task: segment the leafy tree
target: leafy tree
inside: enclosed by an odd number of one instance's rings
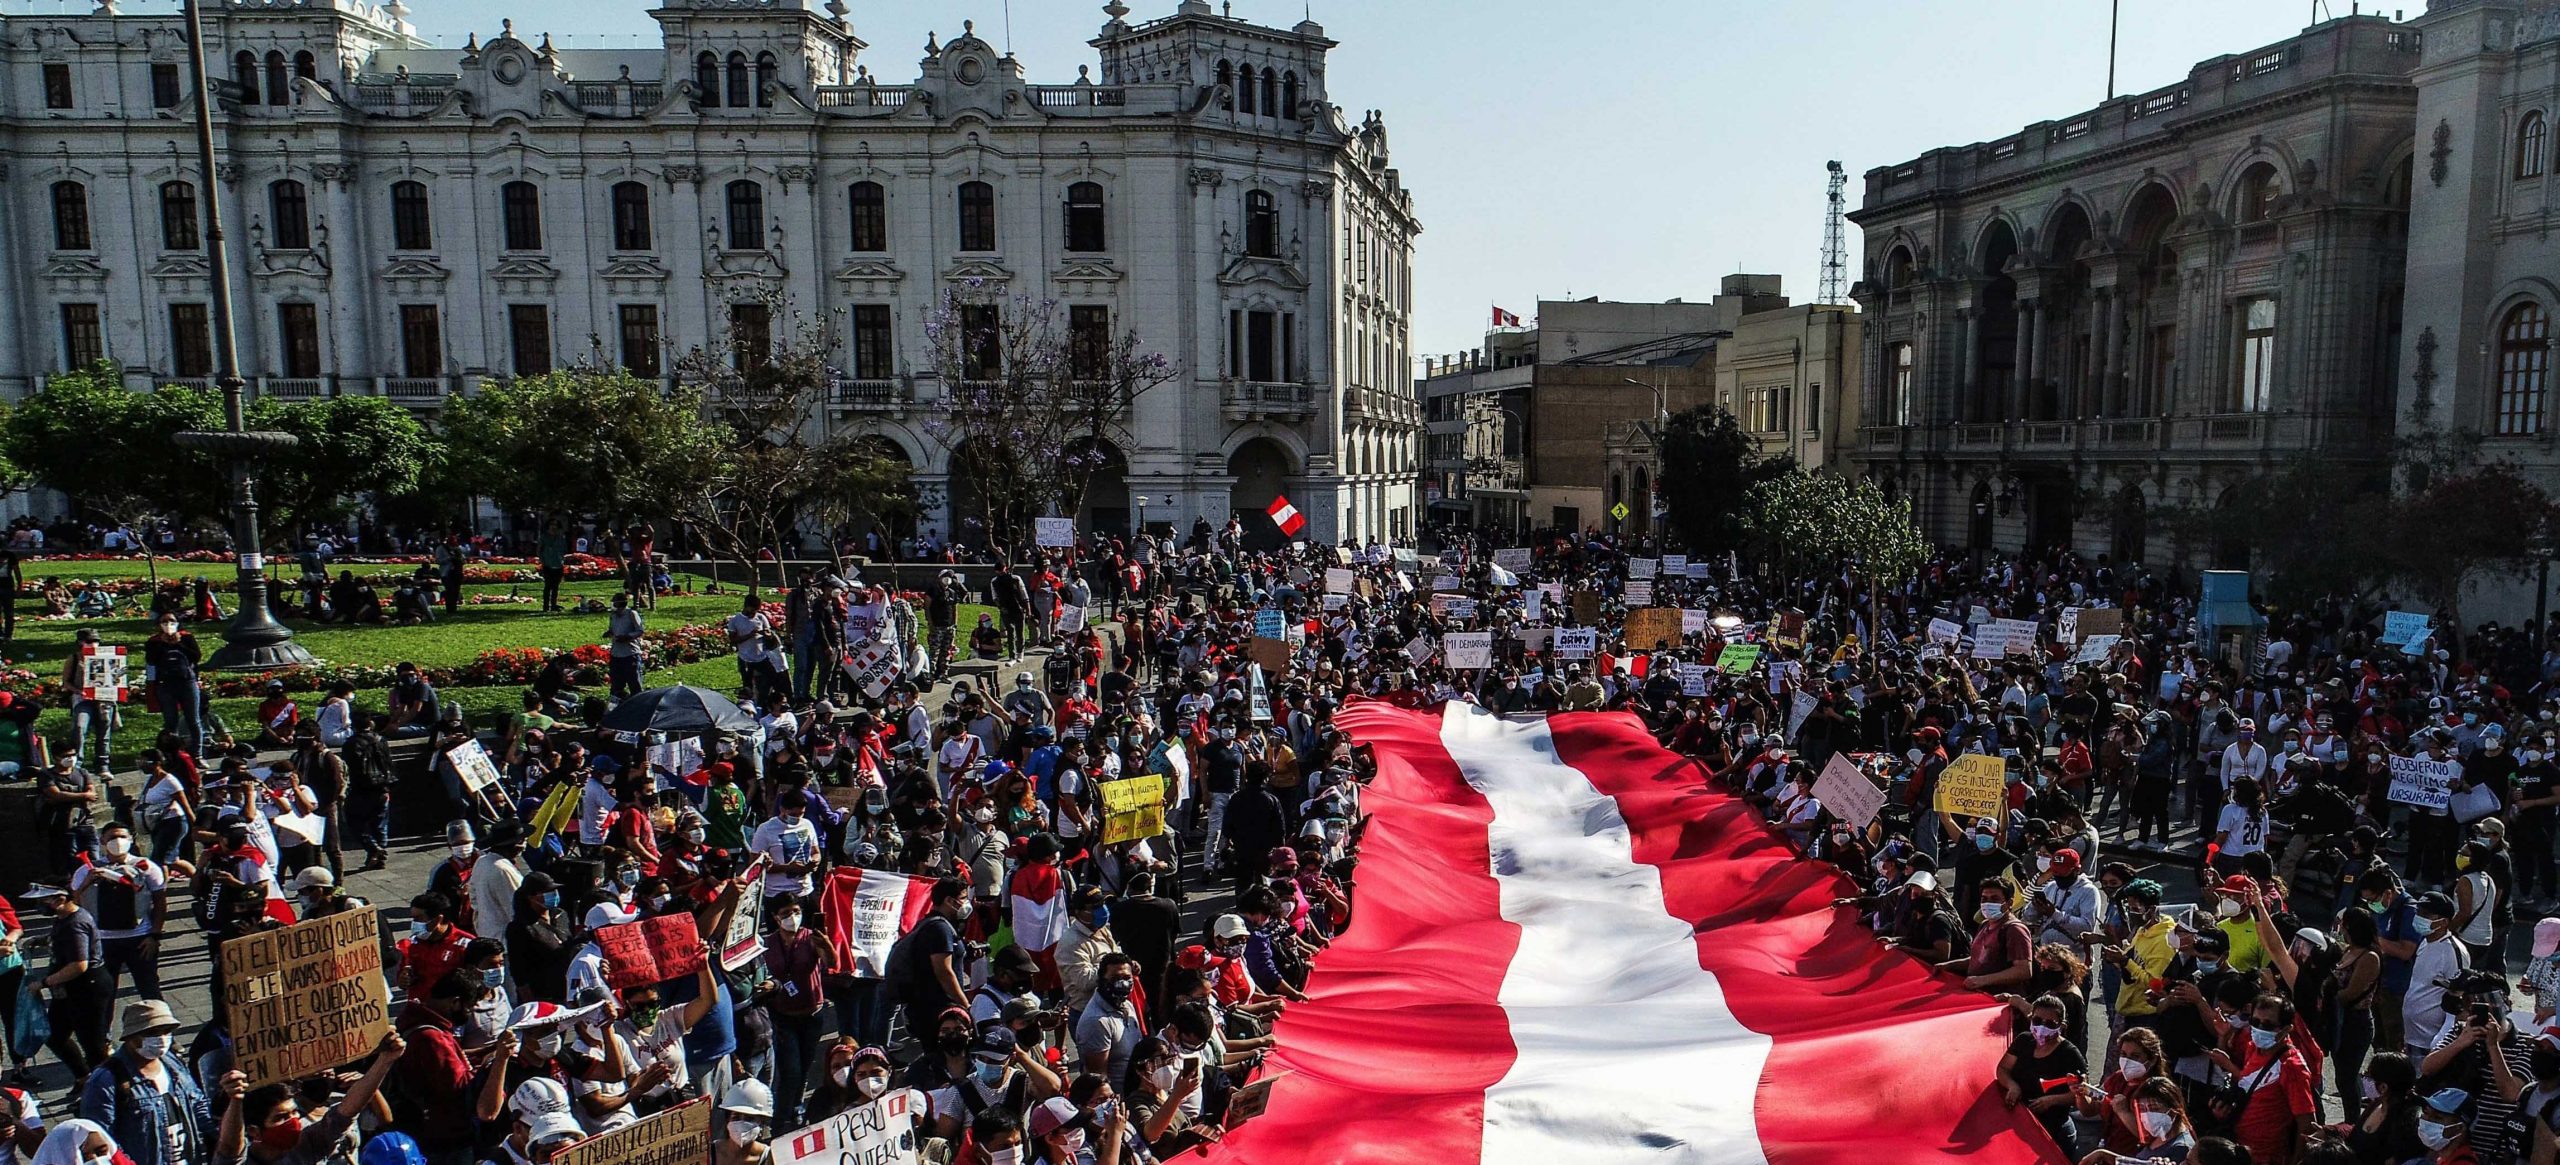
[[[265,529],[286,532],[347,514],[351,500],[364,495],[397,495],[412,491],[437,453],[435,439],[406,408],[382,397],[342,396],[300,401],[258,400],[249,413],[251,428],[289,432],[300,440],[294,449],[263,464],[258,479],[259,501],[270,519]]]
[[[2426,487],[2402,500],[2387,527],[2390,563],[2398,578],[2446,610],[2453,651],[2460,652],[2465,624],[2460,610],[2464,583],[2475,578],[2519,578],[2536,564],[2531,548],[2535,535],[2560,519],[2560,507],[2510,463],[2492,462],[2432,480]]]
[[[1727,411],[1713,404],[1701,404],[1671,416],[1656,441],[1662,467],[1657,489],[1667,511],[1666,522],[1692,556],[1716,556],[1740,548],[1747,534],[1743,522],[1751,490],[1762,482],[1782,476],[1795,468],[1792,457],[1763,458],[1756,442]]]
[[[594,514],[612,521],[630,517],[675,515],[719,470],[724,434],[706,415],[700,387],[681,383],[673,388],[590,363],[550,374],[489,382],[476,395],[453,398],[445,405],[443,423],[452,479],[508,509],[545,515]]]
[[[2278,606],[2300,608],[2328,594],[2365,594],[2382,585],[2392,574],[2388,543],[2394,509],[2390,466],[2329,456],[2300,455],[2208,505],[2163,511],[2163,524],[2180,544],[2190,547],[2244,549],[2263,597]]]
[[[6,417],[7,458],[38,482],[64,494],[84,513],[113,522],[137,522],[153,516],[178,521],[218,514],[228,497],[222,474],[210,458],[178,448],[173,438],[181,431],[222,428],[223,410],[220,394],[195,386],[169,386],[146,394],[124,389],[114,365],[104,364],[47,378],[42,389],[19,403]]]
[[[1077,512],[1093,475],[1111,461],[1109,450],[1139,396],[1176,375],[1168,358],[1145,349],[1135,331],[1100,337],[1074,335],[1056,300],[1007,295],[973,281],[947,290],[927,318],[928,358],[942,385],[941,409],[927,427],[952,447],[954,464],[973,484],[990,539],[1002,544],[1018,535],[1035,515]]]

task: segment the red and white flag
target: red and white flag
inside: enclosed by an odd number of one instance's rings
[[[1631,716],[1601,713],[1504,720],[1467,704],[1412,711],[1373,701],[1343,711],[1343,728],[1378,751],[1354,924],[1317,958],[1307,995],[1278,1021],[1267,1108],[1208,1151],[1210,1160],[1237,1165],[1428,1162],[1438,1165],[1663,1165],[1863,1165],[1922,1162],[2017,1165],[2061,1160],[2027,1111],[2003,1106],[1995,1081],[2010,1025],[2005,1010],[1881,942],[1831,901],[1853,890],[1830,866],[1802,859],[1736,797],[1709,786],[1696,764],[1662,750]]]
[[[1521,326],[1523,320],[1516,314],[1495,305],[1492,309],[1492,327],[1499,328],[1509,326]]]
[[[1267,514],[1285,536],[1294,537],[1304,529],[1307,523],[1305,518],[1285,496],[1277,496],[1267,508]]]
[[[823,934],[833,946],[838,968],[849,968],[853,978],[883,978],[889,953],[899,938],[911,931],[930,909],[933,879],[878,870],[837,868],[819,890],[818,909]]]

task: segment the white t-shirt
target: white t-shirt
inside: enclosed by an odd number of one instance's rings
[[[2264,850],[2269,821],[2263,811],[2254,814],[2239,804],[2227,804],[2221,810],[2216,829],[2221,841],[2221,854],[2227,857],[2239,857]]]
[[[750,615],[742,613],[729,616],[725,622],[726,632],[733,637],[744,637],[736,643],[735,650],[738,661],[745,664],[760,665],[773,658],[774,650],[763,641],[763,634],[771,629],[770,621],[762,614]]]
[[[607,822],[616,805],[616,798],[600,777],[591,774],[582,790],[579,808],[579,831],[581,844],[599,847],[607,842]]]
[[[616,1023],[616,1038],[622,1040],[629,1052],[628,1061],[633,1076],[660,1062],[666,1063],[671,1070],[669,1080],[647,1095],[670,1095],[682,1088],[688,1077],[686,1055],[683,1042],[686,1034],[682,1016],[683,1004],[663,1008],[651,1028],[644,1034],[627,1018]]]
[[[2272,761],[2272,754],[2264,745],[2253,741],[2246,743],[2235,741],[2223,750],[2220,774],[2225,785],[2240,777],[2263,779]]]
[[[150,920],[152,900],[166,889],[166,877],[161,867],[135,854],[122,865],[104,868],[95,864],[83,864],[75,871],[70,885],[73,896],[81,898],[84,907],[91,907],[86,892],[92,884],[108,877],[118,877],[131,884],[134,890],[135,926],[113,929],[100,922],[97,936],[102,939],[128,939],[146,937],[153,931]]]
[[[513,860],[491,851],[482,851],[475,859],[473,874],[468,887],[475,929],[492,937],[503,937],[514,915],[516,894],[523,881],[522,871]]]
[[[602,952],[592,941],[581,947],[572,957],[566,973],[566,993],[572,999],[577,998],[584,987],[592,987],[608,995],[612,993]]]
[[[796,863],[812,861],[817,855],[821,840],[813,824],[804,816],[795,825],[781,817],[769,818],[758,826],[750,841],[750,847],[754,852],[768,856],[776,863]],[[763,893],[769,897],[781,894],[808,895],[814,874],[788,874],[768,866],[763,876]]]

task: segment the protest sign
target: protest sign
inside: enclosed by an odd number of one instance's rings
[[[1886,791],[1878,786],[1843,754],[1835,753],[1826,764],[1813,785],[1814,796],[1821,805],[1835,816],[1862,830],[1874,822],[1886,801]]]
[[[1451,597],[1447,605],[1447,617],[1458,620],[1472,620],[1478,615],[1477,599],[1469,598]]]
[[[1085,606],[1069,604],[1061,607],[1056,625],[1061,631],[1072,634],[1083,630],[1090,624],[1090,610]]]
[[[1254,622],[1254,634],[1261,637],[1276,639],[1284,638],[1284,628],[1287,620],[1284,613],[1276,607],[1266,606],[1257,609]]]
[[[1927,625],[1926,638],[1929,642],[1952,647],[1964,632],[1962,626],[1949,620],[1933,617]]]
[[[913,1165],[920,1160],[921,1136],[918,1127],[924,1093],[899,1086],[871,1103],[845,1110],[818,1123],[771,1141],[767,1165]]]
[[[1072,548],[1075,544],[1075,532],[1072,517],[1037,517],[1035,521],[1035,543],[1040,548]]]
[[[758,958],[764,949],[761,941],[763,910],[762,893],[741,893],[722,944],[721,965],[724,970],[735,971]]]
[[[1461,590],[1464,581],[1456,574],[1435,574],[1431,580],[1430,589],[1435,592],[1444,592]]]
[[[1595,592],[1581,591],[1572,596],[1573,621],[1580,626],[1592,626],[1600,621],[1604,603],[1602,596]]]
[[[1247,665],[1246,686],[1249,717],[1256,723],[1267,724],[1274,720],[1268,684],[1267,673],[1273,669],[1266,668],[1258,659]]]
[[[1819,706],[1819,699],[1809,692],[1798,691],[1793,694],[1786,734],[1790,741],[1794,740],[1800,732],[1804,723]]]
[[[1426,634],[1418,636],[1407,643],[1405,650],[1408,660],[1416,667],[1432,666],[1439,658],[1440,648],[1439,643]]]
[[[79,693],[81,699],[103,703],[123,702],[127,697],[129,687],[127,655],[125,647],[83,643],[79,649]]]
[[[1104,821],[1101,842],[1106,845],[1157,837],[1164,832],[1164,780],[1157,775],[1147,774],[1135,777],[1097,782],[1096,787],[1102,799]]]
[[[390,996],[382,971],[382,947],[376,909],[368,906],[222,942],[219,955],[233,1066],[246,1074],[251,1087],[298,1079],[346,1064],[373,1051],[390,1029]]]
[[[2394,610],[2386,613],[2384,629],[2378,643],[2390,646],[2406,646],[2420,641],[2428,635],[2429,618],[2421,613]]]
[[[1292,651],[1285,639],[1258,635],[1250,639],[1247,646],[1247,655],[1268,673],[1285,673],[1288,669]]]
[[[290,840],[282,839],[288,844],[318,845],[326,839],[326,818],[317,813],[293,813],[277,812],[268,819],[276,831],[289,836]]]
[[[1654,600],[1654,584],[1649,580],[1638,580],[1627,583],[1625,591],[1625,604],[1631,608],[1651,607]]]
[[[1542,627],[1528,627],[1514,629],[1510,637],[1523,645],[1524,651],[1533,654],[1546,650],[1551,642],[1555,629]]]
[[[2113,634],[2089,635],[2073,658],[2074,664],[2103,663],[2117,644],[2121,642],[2122,636]]]
[[[2387,795],[2389,801],[2440,811],[2448,808],[2453,787],[2461,771],[2460,762],[2453,760],[2436,761],[2425,757],[2404,757],[2395,755],[2390,758],[2391,781]]]
[[[2066,645],[2079,643],[2079,619],[2082,608],[2074,606],[2064,608],[2059,617],[2057,628],[2057,640]]]
[[[1471,632],[1453,632],[1445,639],[1446,666],[1454,670],[1482,669],[1490,666],[1492,651],[1492,631],[1475,631]]]
[[[1597,648],[1597,631],[1591,628],[1557,629],[1554,638],[1555,651],[1559,657],[1569,659],[1589,659]]]
[[[1326,612],[1337,612],[1346,609],[1350,596],[1342,593],[1330,592],[1321,596],[1321,609]]]
[[[1741,674],[1749,672],[1758,662],[1763,648],[1756,644],[1730,644],[1723,648],[1716,663],[1717,670],[1729,674]]]
[[[1324,588],[1326,592],[1334,594],[1346,594],[1353,588],[1355,575],[1352,570],[1341,568],[1327,568],[1324,572]]]
[[[1686,571],[1686,577],[1693,581],[1704,580],[1710,577],[1711,564],[1704,561],[1692,561],[1687,564]]]
[[[2079,610],[2076,629],[2083,643],[2088,638],[2104,634],[2122,635],[2124,628],[2124,613],[2122,609],[2110,607],[2084,607]]]
[[[912,929],[930,909],[934,879],[878,870],[837,867],[829,875],[820,900],[825,907],[821,925],[837,956],[838,966],[855,978],[884,978],[888,955],[898,939]]]
[[[1687,555],[1664,555],[1661,560],[1663,573],[1673,575],[1686,576],[1690,563]]]
[[[1627,564],[1627,574],[1630,579],[1641,580],[1649,580],[1655,577],[1659,563],[1655,558],[1630,558]]]
[[[1682,614],[1678,609],[1646,607],[1628,612],[1624,630],[1624,642],[1630,651],[1651,651],[1658,643],[1676,645],[1681,642],[1683,625]]]
[[[707,954],[694,916],[689,911],[604,927],[594,932],[593,939],[605,961],[608,983],[618,990],[692,976],[702,968]]]
[[[1705,696],[1708,692],[1707,676],[1710,669],[1705,664],[1681,663],[1676,668],[1683,696]]]
[[[1998,659],[2010,654],[2027,653],[2033,650],[2037,634],[2037,625],[2034,621],[1996,618],[1974,629],[1975,640],[1972,654],[1974,658]]]
[[[466,740],[444,753],[468,792],[476,794],[498,784],[501,775],[480,741],[475,738]]]
[[[872,699],[882,699],[895,677],[899,664],[898,653],[888,645],[871,642],[849,655],[843,667],[852,684]]]
[[[1681,630],[1683,635],[1702,633],[1709,627],[1711,615],[1710,611],[1699,609],[1682,609],[1681,614]]]
[[[713,1098],[702,1097],[572,1144],[552,1158],[552,1165],[704,1165],[709,1160]]]
[[[1533,552],[1528,548],[1498,548],[1493,551],[1492,558],[1493,564],[1515,573],[1530,570]]]
[[[2005,808],[2005,764],[1997,757],[1969,753],[1957,757],[1948,764],[1938,778],[1934,807],[1942,813],[1965,817],[1998,817]]]
[[[1525,619],[1535,621],[1544,617],[1542,613],[1547,599],[1545,588],[1537,587],[1525,590],[1522,594],[1522,612]]]
[[[1395,548],[1390,551],[1390,559],[1399,568],[1406,571],[1412,571],[1419,565],[1420,559],[1417,551],[1411,548]]]

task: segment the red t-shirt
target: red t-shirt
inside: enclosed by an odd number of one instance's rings
[[[2292,1132],[2301,1117],[2315,1112],[2316,1083],[2300,1052],[2288,1045],[2282,1049],[2280,1063],[2273,1054],[2252,1049],[2237,1083],[2250,1095],[2241,1112],[2235,1138],[2250,1151],[2252,1161],[2269,1165],[2284,1165],[2291,1160]]]

